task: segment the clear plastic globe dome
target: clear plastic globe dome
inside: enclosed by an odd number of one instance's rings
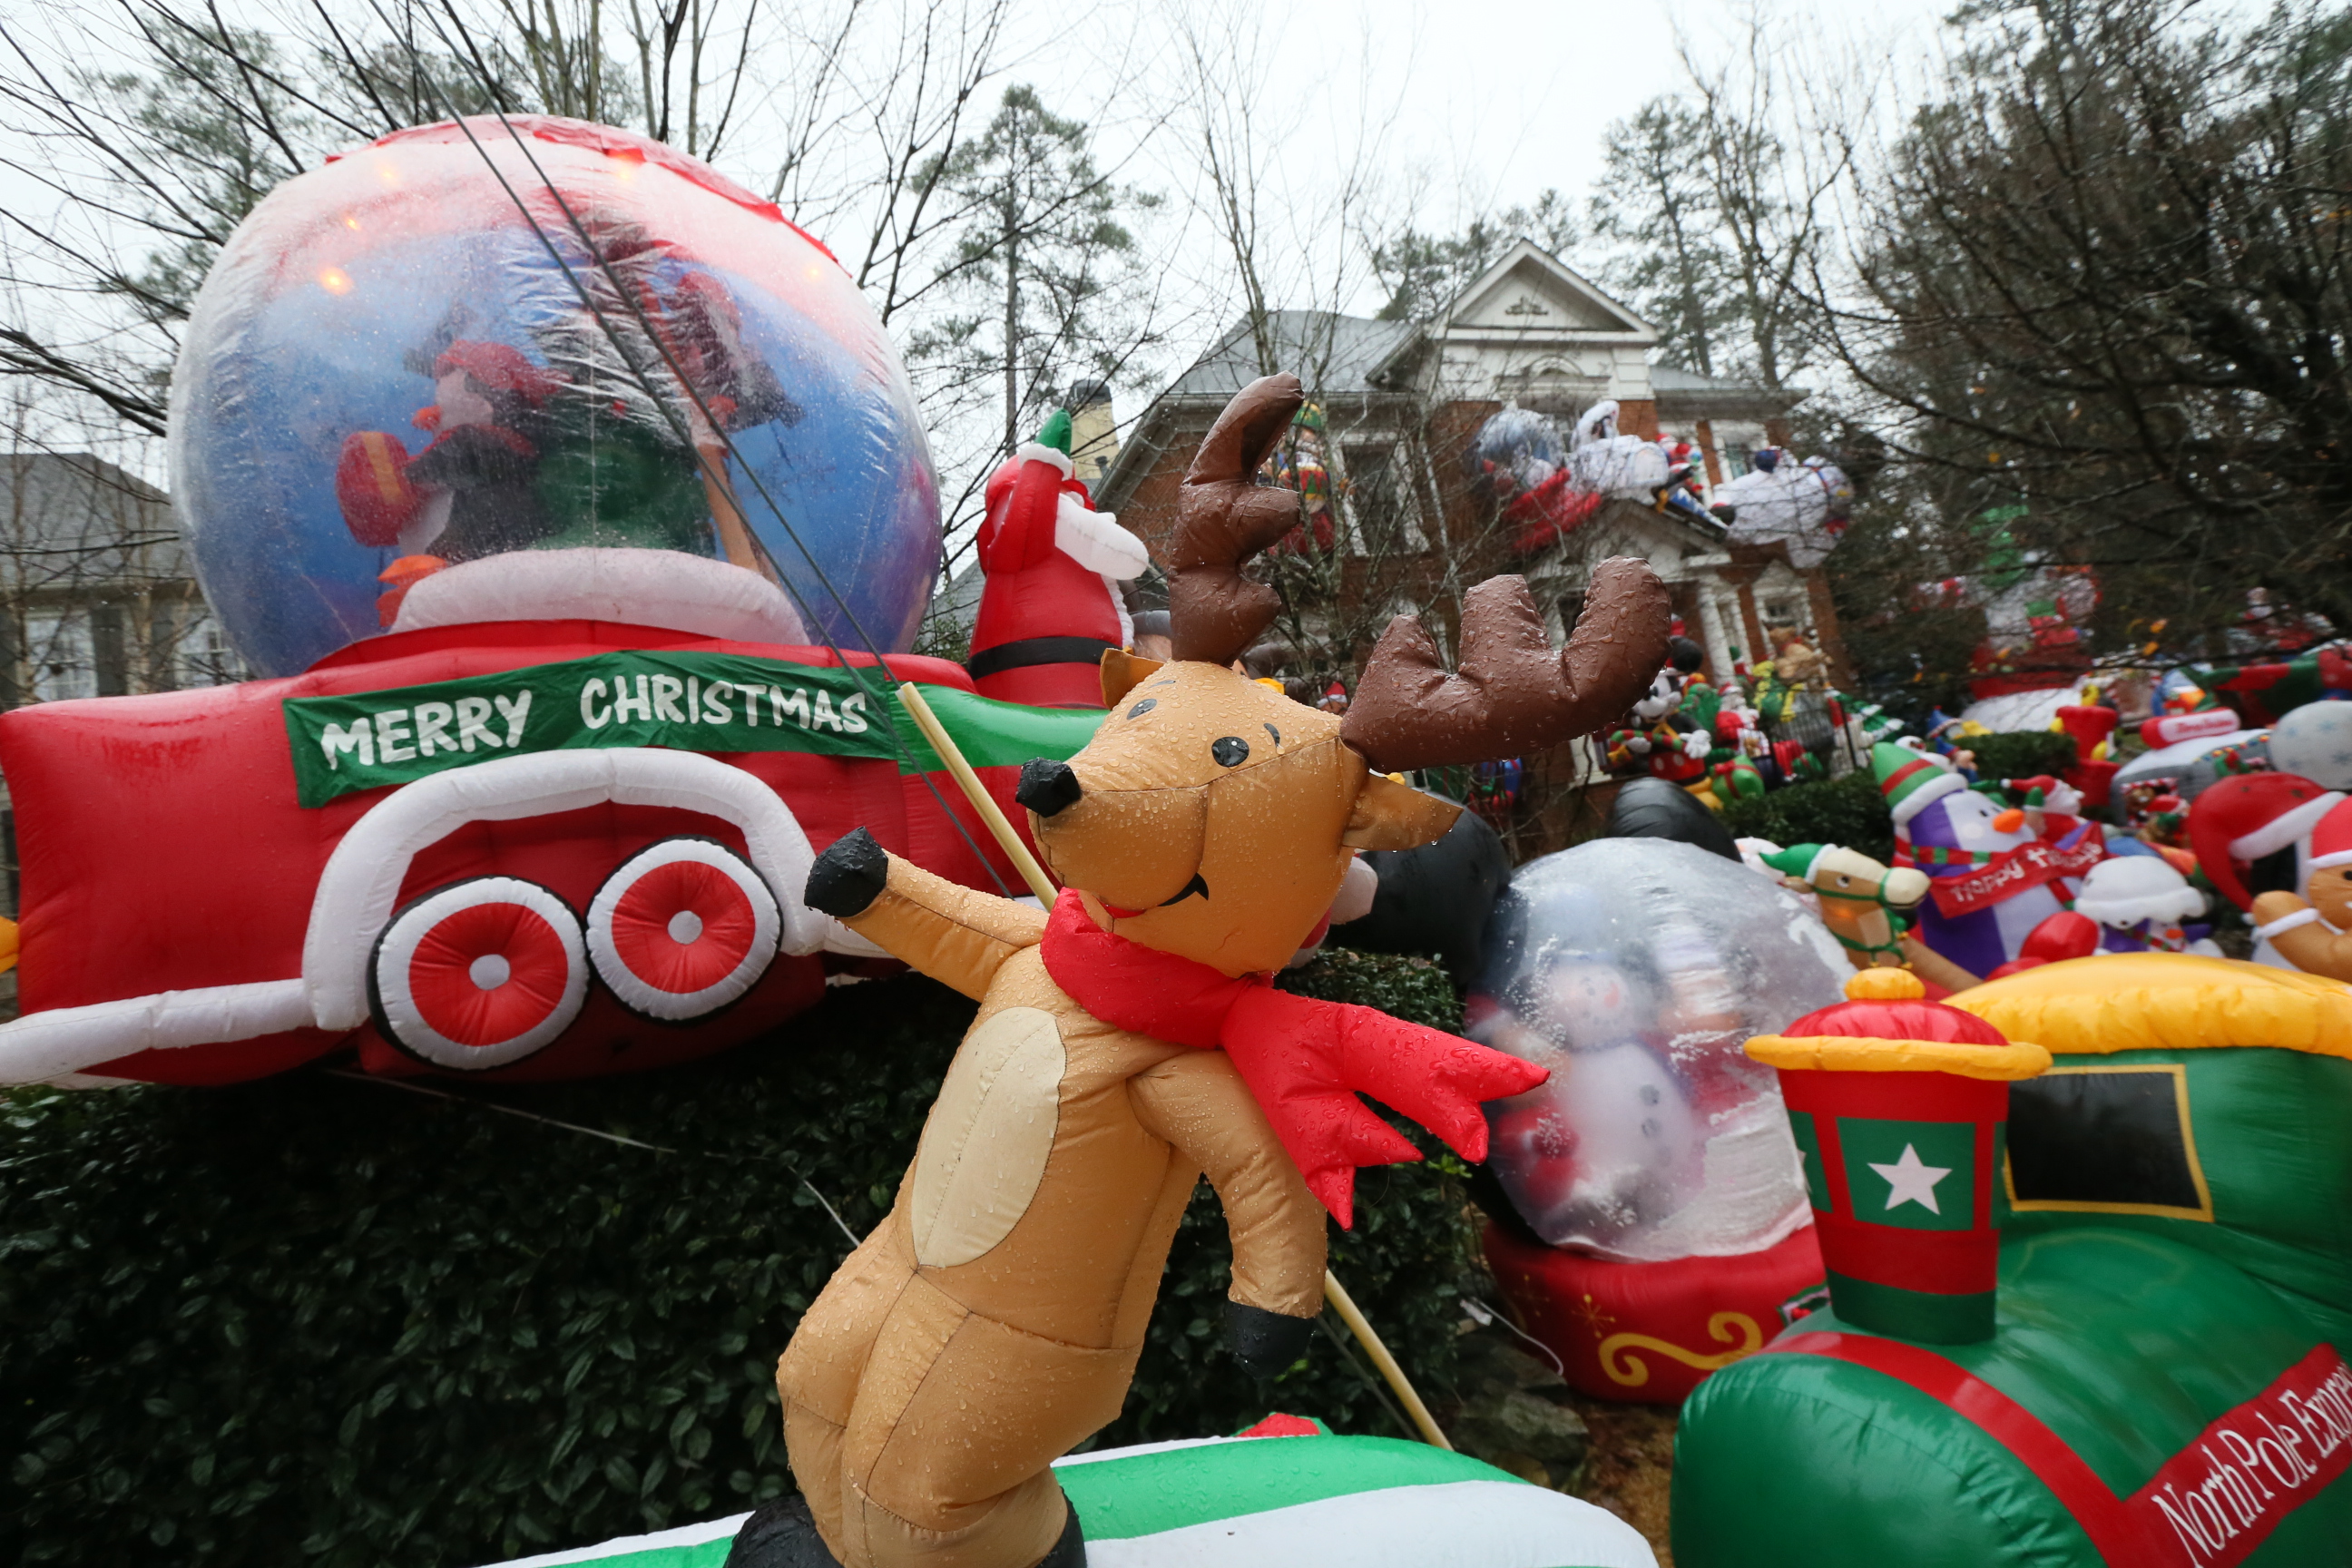
[[[1850,966],[1821,920],[1774,879],[1688,844],[1653,838],[1601,838],[1530,862],[1517,869],[1486,926],[1485,972],[1468,999],[1469,1034],[1482,1043],[1549,1068],[1552,1079],[1528,1094],[1489,1105],[1491,1166],[1519,1215],[1544,1241],[1630,1262],[1747,1253],[1778,1242],[1806,1222],[1805,1191],[1774,1073],[1744,1055],[1745,1041],[1840,1000]]]
[[[895,348],[838,263],[775,209],[690,158],[623,131],[554,119],[488,120],[404,131],[280,185],[235,231],[198,295],[173,377],[170,461],[174,504],[206,595],[245,659],[261,673],[285,674],[394,626],[408,589],[443,570],[523,552],[589,548],[666,552],[733,563],[782,589],[812,639],[887,652],[909,646],[940,556],[937,485],[914,396]]]

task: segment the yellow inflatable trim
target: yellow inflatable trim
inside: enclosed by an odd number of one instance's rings
[[[1953,994],[1949,1005],[1978,1016],[2010,1036],[2040,1040],[2063,1056],[2233,1047],[2269,1047],[2352,1058],[2352,987],[2323,977],[2243,962],[2177,953],[2148,952],[2095,956],[2043,965]]]
[[[2016,1043],[2004,1046],[1979,1046],[1859,1037],[1817,1037],[1799,1038],[1769,1035],[1750,1038],[1744,1048],[1751,1058],[1777,1068],[1845,1071],[1937,1071],[1980,1079],[2012,1080],[2036,1077],[2052,1066],[2052,1053],[2038,1045]]]

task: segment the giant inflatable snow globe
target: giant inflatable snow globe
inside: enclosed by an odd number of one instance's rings
[[[1516,873],[1486,927],[1485,975],[1467,1001],[1471,1037],[1549,1068],[1550,1079],[1529,1094],[1491,1104],[1488,1261],[1518,1324],[1556,1353],[1570,1384],[1597,1397],[1671,1404],[1712,1371],[1759,1349],[1818,1293],[1823,1276],[1798,1154],[1773,1075],[1744,1054],[1744,1041],[1839,999],[1850,965],[1819,918],[1774,880],[1692,845],[1654,838],[1602,838],[1528,863]]]
[[[939,555],[938,489],[910,385],[882,328],[831,254],[766,204],[696,161],[635,134],[562,119],[450,122],[396,133],[278,187],[231,237],[197,298],[173,384],[171,468],[174,501],[205,595],[249,665],[282,675],[383,630],[460,618],[559,619],[576,613],[587,565],[621,620],[631,599],[709,593],[716,563],[752,574],[747,599],[768,637],[888,651],[909,646]],[[541,552],[573,552],[560,573]]]
[[[1496,906],[1486,936],[1486,974],[1470,1001],[1472,1037],[1551,1068],[1551,1079],[1528,1095],[1489,1105],[1494,1170],[1529,1228],[1547,1242],[1630,1262],[1748,1249],[1778,1240],[1805,1221],[1805,1194],[1774,1075],[1745,1056],[1744,1041],[1839,999],[1850,967],[1827,931],[1793,895],[1738,862],[1668,839],[1600,839],[1523,866]]]

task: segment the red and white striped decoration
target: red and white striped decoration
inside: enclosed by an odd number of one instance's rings
[[[597,974],[626,1006],[644,1016],[669,1023],[700,1018],[737,1000],[761,977],[777,952],[782,923],[776,898],[749,861],[722,844],[702,837],[681,837],[661,840],[631,858],[602,885],[589,907],[585,941]]]
[[[436,1066],[468,1071],[502,1067],[531,1055],[552,1042],[581,1011],[590,973],[579,920],[559,897],[542,886],[508,877],[483,877],[445,887],[410,904],[390,921],[377,944],[370,973],[378,1026],[394,1043]]]

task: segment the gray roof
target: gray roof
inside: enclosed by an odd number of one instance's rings
[[[191,572],[163,491],[91,453],[17,452],[0,454],[0,580],[16,591],[77,590],[115,583],[186,579]]]
[[[925,612],[926,622],[945,618],[961,628],[968,629],[974,625],[986,576],[975,556],[933,594]]]
[[[1756,383],[1712,376],[1664,362],[1654,362],[1649,368],[1652,389],[1662,404],[1685,405],[1700,414],[1712,411],[1761,417],[1767,412],[1778,413],[1793,406],[1810,395],[1807,389],[1790,387],[1775,393]]]
[[[1267,322],[1278,368],[1297,374],[1312,394],[1361,394],[1379,390],[1369,376],[1420,330],[1413,322],[1380,321],[1320,311],[1286,310],[1270,312]],[[1261,374],[1253,335],[1245,319],[1206,352],[1163,395],[1226,399]]]

